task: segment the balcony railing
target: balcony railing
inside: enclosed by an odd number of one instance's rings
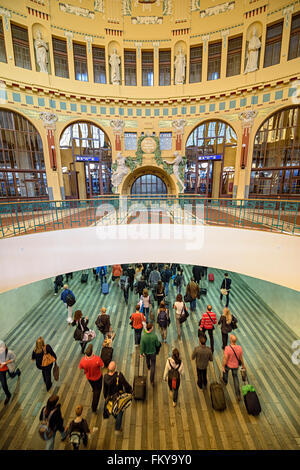
[[[25,234],[83,227],[116,225],[135,224],[209,225],[275,232],[283,234],[300,235],[300,201],[268,200],[238,200],[203,198],[184,195],[176,197],[163,195],[151,196],[119,196],[105,196],[94,199],[84,200],[17,202],[0,204],[0,239]]]

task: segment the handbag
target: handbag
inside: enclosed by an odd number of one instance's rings
[[[184,297],[184,302],[188,303],[193,301],[194,299],[192,298],[190,293],[186,293]]]
[[[43,348],[44,354],[42,360],[42,367],[46,367],[56,361],[56,360],[51,354],[46,352],[46,346],[44,350]]]
[[[96,336],[96,334],[94,330],[90,329],[90,330],[84,332],[83,337],[83,341],[85,342],[89,342],[93,340]]]
[[[85,331],[81,330],[78,326],[75,330],[74,334],[73,336],[76,341],[81,341],[83,340],[84,332]]]
[[[189,315],[189,314],[186,308],[185,303],[184,305],[180,315],[179,321],[180,323],[184,323],[187,319]]]
[[[228,294],[228,290],[226,288],[226,278],[225,280],[225,288],[221,288],[221,294],[223,295],[227,295]]]
[[[57,381],[59,380],[59,367],[55,361],[53,368],[53,376],[56,382]]]

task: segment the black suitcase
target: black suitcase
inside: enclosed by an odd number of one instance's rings
[[[213,382],[210,386],[210,391],[212,406],[216,411],[222,411],[226,409],[226,404],[224,392],[223,388],[221,384],[217,382]]]
[[[250,391],[244,396],[244,400],[245,404],[248,414],[250,414],[254,416],[258,416],[261,412],[261,408],[259,400],[257,395],[255,391]]]
[[[83,273],[81,276],[81,283],[87,283],[88,279],[88,273]]]
[[[134,377],[133,388],[133,393],[135,400],[140,400],[144,401],[146,397],[146,385],[147,377],[145,376],[136,376]]]
[[[205,288],[200,288],[200,295],[207,295],[207,289]]]
[[[112,359],[113,353],[113,349],[112,347],[104,346],[101,351],[101,355],[100,356],[104,363],[105,367],[109,367],[108,366]]]

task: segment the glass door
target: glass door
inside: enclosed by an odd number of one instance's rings
[[[212,191],[212,187],[213,163],[211,162],[198,162],[196,165],[196,178],[195,193],[201,195],[205,197],[211,197]]]
[[[103,194],[102,180],[100,176],[100,165],[101,164],[88,162],[89,163],[85,163],[85,171],[86,187],[87,197],[90,198],[96,197],[102,194]]]

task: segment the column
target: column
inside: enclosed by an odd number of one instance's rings
[[[72,43],[73,33],[71,32],[65,32],[65,35],[67,39],[67,45],[68,57],[69,77],[70,79],[75,80],[74,62],[73,51],[73,47]]]
[[[239,119],[241,120],[242,130],[242,143],[240,156],[239,181],[238,180],[237,197],[239,199],[247,199],[249,194],[250,173],[251,169],[251,160],[252,162],[251,153],[253,150],[253,136],[251,135],[251,131],[255,117],[257,116],[257,111],[251,110],[239,113]]]
[[[207,77],[208,59],[208,43],[210,36],[211,35],[207,34],[201,36],[201,40],[203,41],[203,50],[202,69],[202,82],[206,82],[207,81]]]
[[[60,200],[62,199],[61,195],[59,175],[57,170],[58,170],[56,150],[55,145],[55,136],[56,122],[58,118],[56,114],[49,112],[42,112],[39,116],[42,121],[44,126],[46,130],[47,144],[47,148],[44,148],[45,160],[49,198],[51,200]]]
[[[283,11],[284,18],[282,36],[281,55],[280,62],[281,64],[287,62],[288,58],[289,42],[290,38],[290,34],[292,19],[292,14],[294,10],[294,5],[291,5],[291,6],[284,8]]]
[[[87,61],[88,77],[88,81],[92,83],[94,82],[93,65],[92,46],[92,37],[90,36],[85,36],[86,43],[87,57]]]
[[[222,47],[221,62],[221,66],[220,77],[221,79],[226,77],[227,59],[228,40],[228,36],[230,32],[230,31],[228,28],[227,30],[223,30],[221,33],[222,41]]]
[[[110,121],[110,125],[113,131],[113,133],[115,137],[115,150],[119,152],[120,151],[122,151],[122,143],[121,139],[123,135],[123,131],[125,124],[123,120],[119,119],[113,119]]]

